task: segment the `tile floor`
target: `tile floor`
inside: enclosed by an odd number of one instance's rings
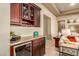
[[[55,45],[54,40],[46,40],[46,52],[45,56],[58,56],[59,55],[59,51],[58,53],[57,48],[55,48]]]

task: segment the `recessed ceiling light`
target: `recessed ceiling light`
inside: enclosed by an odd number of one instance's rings
[[[76,3],[71,3],[70,6],[72,6],[76,5]]]

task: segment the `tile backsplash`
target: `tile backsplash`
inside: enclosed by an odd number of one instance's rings
[[[26,27],[14,26],[10,26],[10,31],[16,32],[15,33],[16,35],[25,36],[32,36],[34,31],[38,31],[41,36],[42,34],[42,32],[40,27]]]

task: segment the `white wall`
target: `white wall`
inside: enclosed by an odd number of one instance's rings
[[[41,12],[41,20],[40,24],[41,22],[40,27],[25,27],[15,26],[11,26],[11,31],[16,31],[14,32],[18,35],[27,35],[28,36],[33,35],[34,30],[35,31],[38,31],[39,33],[39,35],[43,35],[43,18],[44,16],[42,15],[46,15],[51,18],[52,22],[51,20],[51,26],[52,24],[51,28],[52,36],[56,36],[57,34],[57,23],[56,18],[52,13],[47,10],[49,9],[47,9],[41,4],[35,4],[37,5],[42,9]]]
[[[9,8],[10,10],[10,5],[8,4],[0,4],[0,56],[4,55],[2,56],[8,56],[10,52],[9,53],[10,41],[9,39],[11,38],[9,38],[10,24],[10,12]]]
[[[56,17],[52,17],[51,24],[51,29],[52,37],[54,37],[58,35],[58,25]]]

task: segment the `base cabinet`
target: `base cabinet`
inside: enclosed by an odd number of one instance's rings
[[[16,46],[12,46],[10,47],[10,56],[43,56],[45,54],[45,37],[42,37],[42,38],[36,39],[29,42],[29,44],[28,43],[24,43]],[[30,54],[26,55],[26,54],[24,54],[25,52],[24,51],[26,50],[26,51],[29,51]],[[17,52],[20,53],[20,54],[17,55]],[[22,55],[20,55],[20,54],[22,54]],[[29,48],[30,47],[30,48]],[[22,52],[21,51],[22,51]],[[21,53],[20,53],[21,52]],[[23,53],[23,54],[22,53]]]
[[[32,55],[35,56],[43,56],[45,53],[45,41],[44,43],[45,39],[43,38],[38,38],[40,39],[33,40],[32,43]]]

